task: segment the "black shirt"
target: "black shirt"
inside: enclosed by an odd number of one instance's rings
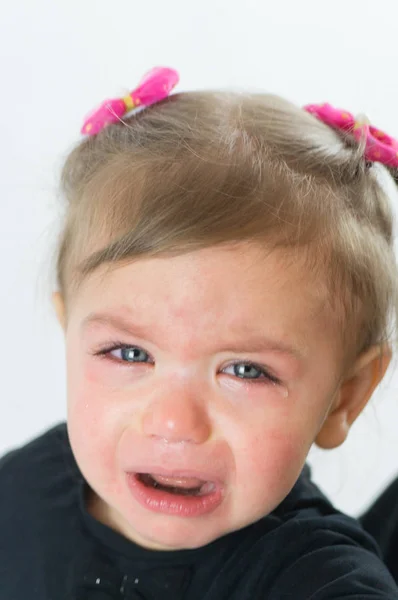
[[[0,600],[286,600],[353,600],[398,599],[398,588],[382,561],[375,541],[356,520],[337,511],[310,479],[310,468],[306,465],[291,492],[274,511],[254,524],[227,535],[200,549],[172,551],[158,551],[142,548],[94,518],[86,509],[87,484],[79,470],[71,450],[65,423],[60,423],[20,448],[11,451],[0,460]]]

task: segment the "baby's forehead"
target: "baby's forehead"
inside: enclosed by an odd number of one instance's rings
[[[89,277],[88,287],[98,292],[111,294],[113,290],[124,289],[129,292],[131,297],[139,297],[156,290],[157,293],[175,299],[189,297],[193,302],[197,288],[202,291],[200,300],[204,301],[204,292],[211,299],[224,293],[227,300],[239,296],[249,304],[255,299],[269,296],[274,292],[286,296],[294,294],[295,304],[299,298],[316,309],[325,302],[328,295],[327,276],[310,271],[301,252],[278,249],[270,251],[265,248],[252,245],[239,244],[231,248],[206,248],[191,252],[173,256],[145,257],[118,265],[105,264]]]
[[[325,333],[330,321],[327,298],[328,291],[324,280],[307,273],[298,257],[289,256],[288,260],[280,253],[259,252],[255,250],[245,254],[238,250],[235,254],[210,251],[165,259],[154,259],[142,260],[97,274],[86,288],[85,311],[108,312],[123,314],[127,319],[131,316],[142,325],[165,332],[171,323],[176,331],[180,328],[186,336],[192,328],[192,340],[199,330],[213,335],[228,333],[231,337],[260,336],[262,331],[269,332],[276,338],[283,336],[292,339],[297,346],[305,346],[309,338],[322,329]]]

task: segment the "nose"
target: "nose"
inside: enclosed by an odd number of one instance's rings
[[[211,424],[209,415],[207,409],[200,400],[188,392],[176,389],[163,393],[159,393],[161,397],[156,399],[147,406],[142,419],[142,426],[144,434],[148,436],[161,438],[169,442],[188,442],[196,444],[204,443],[208,439],[211,434]]]

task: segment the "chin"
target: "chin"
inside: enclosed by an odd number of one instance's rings
[[[223,532],[213,531],[204,532],[200,522],[180,523],[173,519],[162,518],[163,522],[154,523],[153,518],[145,530],[141,527],[133,528],[129,525],[122,529],[118,528],[119,532],[134,542],[149,549],[174,551],[188,549],[195,549],[209,544],[224,534]]]

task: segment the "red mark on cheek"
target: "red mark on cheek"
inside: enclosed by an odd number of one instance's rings
[[[266,430],[262,436],[257,436],[252,445],[250,452],[250,468],[256,477],[262,477],[277,489],[278,489],[283,481],[289,486],[289,483],[298,476],[308,451],[307,446],[301,435],[287,431],[283,431],[282,430]]]
[[[104,376],[104,372],[105,364],[101,365],[101,359],[98,357],[91,357],[84,366],[84,369],[82,373],[83,376],[86,381],[91,383],[94,385],[98,385],[100,381]]]

